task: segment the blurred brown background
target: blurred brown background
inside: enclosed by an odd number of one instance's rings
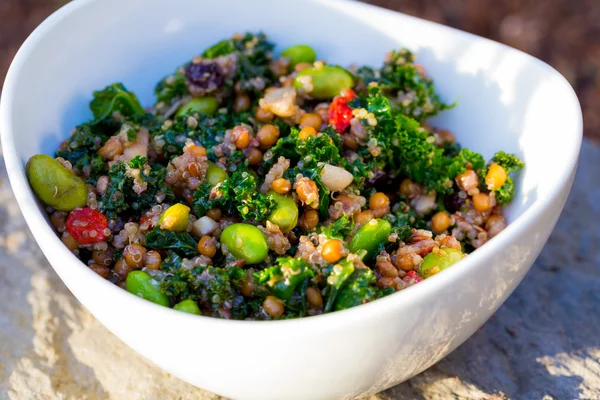
[[[369,3],[396,10],[454,27],[502,42],[538,57],[555,67],[569,80],[577,92],[583,109],[585,135],[600,141],[600,115],[595,108],[600,99],[600,0],[545,0],[541,1],[527,0],[365,0]],[[0,82],[4,81],[4,75],[15,53],[24,39],[43,19],[68,0],[0,0]]]

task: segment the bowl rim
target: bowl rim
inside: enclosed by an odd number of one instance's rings
[[[575,173],[582,140],[583,125],[581,108],[573,88],[559,72],[544,62],[521,51],[491,40],[453,28],[398,12],[351,0],[327,0],[327,2],[376,10],[416,20],[420,23],[470,37],[474,40],[490,42],[509,51],[517,52],[549,74],[557,78],[560,86],[565,86],[570,97],[564,101],[574,103],[577,107],[574,134],[568,149],[570,153],[567,165],[554,180],[558,183],[549,189],[549,194],[535,203],[509,224],[505,230],[461,261],[461,268],[448,269],[418,284],[380,299],[344,310],[315,316],[281,320],[262,321],[228,320],[206,316],[192,315],[158,305],[133,295],[99,276],[88,268],[64,246],[37,205],[35,196],[29,188],[22,164],[17,152],[13,135],[12,122],[13,108],[12,99],[14,95],[16,83],[20,77],[22,66],[37,49],[39,40],[79,9],[102,0],[80,0],[65,5],[46,18],[29,36],[20,47],[9,68],[0,100],[0,135],[6,167],[10,183],[22,213],[38,245],[44,241],[55,241],[63,261],[83,269],[82,273],[90,277],[92,285],[102,289],[108,296],[122,296],[123,301],[132,302],[139,307],[149,307],[154,315],[178,320],[179,323],[202,324],[213,326],[243,326],[247,329],[293,328],[297,324],[319,324],[323,327],[351,323],[381,312],[386,308],[391,309],[400,305],[409,306],[435,294],[440,288],[448,286],[470,274],[473,269],[485,267],[485,261],[508,245],[514,237],[519,235],[543,216],[544,211],[558,199],[564,189],[568,189],[569,178]],[[325,3],[325,0],[304,0],[308,3]],[[55,271],[53,263],[49,261]]]

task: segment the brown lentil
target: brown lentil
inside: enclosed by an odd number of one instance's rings
[[[445,232],[449,228],[451,224],[451,220],[449,214],[443,211],[437,213],[432,217],[431,228],[432,226],[432,231],[439,234]]]
[[[107,266],[111,265],[114,261],[113,254],[112,250],[108,249],[104,250],[95,249],[92,253],[92,259],[94,263],[102,265]]]
[[[151,250],[146,253],[144,257],[144,264],[146,268],[153,270],[158,270],[160,267],[162,262],[162,258],[159,252],[154,250]]]
[[[260,128],[257,134],[257,138],[260,144],[261,148],[266,149],[271,147],[278,141],[280,133],[279,129],[280,128],[274,125],[268,124]]]
[[[507,179],[507,174],[505,169],[500,165],[493,162],[490,166],[485,178],[486,184],[489,190],[493,190],[498,189],[503,186]]]
[[[105,279],[109,276],[111,270],[107,267],[107,266],[95,263],[91,263],[88,267],[93,271],[100,276]]]
[[[316,136],[317,132],[312,126],[309,126],[302,128],[299,133],[299,139],[304,140],[308,138],[310,136]]]
[[[315,129],[315,130],[319,130],[321,126],[322,122],[321,116],[319,114],[315,113],[305,113],[300,119],[300,124],[299,124],[301,128],[307,127],[311,127]]]
[[[266,313],[270,315],[271,317],[276,318],[280,317],[284,313],[285,309],[284,303],[278,298],[274,296],[267,296],[263,303],[263,307]]]
[[[251,297],[253,294],[256,286],[250,273],[249,272],[247,277],[243,282],[240,289],[241,294],[246,297]]]
[[[327,262],[334,263],[340,260],[344,255],[345,251],[344,246],[341,240],[337,239],[331,239],[324,244],[321,251],[322,256]]]
[[[215,255],[217,250],[216,243],[216,239],[210,236],[203,236],[198,243],[197,247],[200,254],[211,258]]]
[[[488,194],[483,193],[479,192],[481,193],[477,193],[472,196],[473,205],[475,209],[476,210],[482,212],[486,212],[490,210],[491,206],[490,198]]]
[[[126,246],[123,252],[123,257],[128,266],[133,269],[139,269],[143,267],[144,263],[144,257],[146,253],[146,248],[139,244],[130,244]]]
[[[274,118],[274,114],[270,111],[264,109],[260,107],[258,107],[255,114],[255,117],[258,122],[265,123],[271,122]]]
[[[220,220],[222,216],[222,212],[221,209],[217,208],[215,208],[208,210],[206,213],[207,216],[216,221],[218,221]]]
[[[288,180],[284,178],[278,178],[273,181],[272,186],[273,190],[277,193],[280,194],[284,194],[288,193],[291,189],[291,182]]]
[[[127,263],[124,258],[118,259],[112,271],[123,279],[125,279],[129,273],[133,270]]]
[[[300,218],[299,223],[300,227],[304,230],[312,230],[318,225],[319,221],[319,215],[317,211],[313,210],[308,210],[304,212]]]
[[[318,309],[322,308],[323,304],[323,298],[319,290],[315,288],[311,287],[307,287],[306,290],[306,297],[310,307],[314,309]]]
[[[247,153],[247,157],[249,165],[254,166],[256,166],[260,164],[263,160],[263,153],[257,148],[254,147],[249,149]]]
[[[372,219],[373,219],[373,215],[371,211],[369,210],[364,210],[354,215],[354,219],[355,223],[362,225],[363,225]]]
[[[242,93],[237,95],[234,101],[234,103],[233,108],[235,112],[240,112],[245,111],[249,109],[251,105],[251,102],[249,96],[245,94]]]

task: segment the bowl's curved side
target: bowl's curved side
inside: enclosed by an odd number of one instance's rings
[[[0,130],[8,173],[15,194],[32,233],[59,276],[90,312],[127,344],[161,367],[193,384],[231,397],[258,398],[342,398],[379,390],[409,378],[443,357],[472,334],[498,308],[522,278],[541,249],[560,214],[573,179],[581,136],[581,116],[576,98],[565,80],[543,63],[500,45],[424,21],[351,2],[317,0],[282,4],[278,1],[236,2],[239,13],[231,15],[231,4],[185,0],[173,0],[174,6],[166,10],[160,0],[121,2],[117,0],[80,0],[65,7],[42,24],[23,45],[10,68],[0,103]],[[495,115],[523,116],[521,124],[506,125],[512,134],[502,138],[490,136],[482,151],[508,144],[525,156],[529,165],[519,196],[519,205],[507,230],[456,266],[398,294],[350,310],[301,320],[262,323],[218,320],[187,315],[138,299],[95,275],[64,247],[53,231],[28,186],[23,167],[29,155],[52,150],[76,122],[85,119],[86,100],[92,90],[116,79],[122,79],[148,103],[151,84],[197,48],[239,29],[252,29],[270,26],[276,41],[286,44],[299,40],[317,44],[337,62],[381,60],[382,51],[400,45],[418,49],[444,93],[464,93],[488,105],[487,115],[473,115],[460,106],[447,119],[471,147],[478,149],[477,135],[464,131],[490,122],[485,119]],[[542,77],[526,89],[534,95],[528,103],[497,102],[496,96],[507,95],[519,84],[510,76],[512,61],[530,76]],[[557,154],[552,179],[541,175],[546,162],[536,143],[542,132],[552,139],[564,136],[563,154]],[[473,78],[461,68],[460,60],[470,65],[469,51],[480,59],[505,60],[496,68],[480,67]],[[365,53],[351,54],[334,44],[340,37],[329,37],[332,25],[344,37],[365,44]],[[306,31],[304,21],[312,18],[314,29]],[[547,94],[557,95],[550,103],[542,100]],[[35,119],[26,115],[29,109],[38,110]],[[467,116],[475,126],[460,126]],[[491,90],[473,85],[490,84]],[[152,43],[150,50],[140,43]],[[85,73],[86,79],[72,79]],[[202,13],[210,6],[211,14]]]

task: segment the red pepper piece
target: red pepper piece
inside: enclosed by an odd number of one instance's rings
[[[104,242],[107,238],[105,231],[108,227],[108,222],[106,217],[101,213],[90,208],[81,208],[71,211],[68,217],[66,224],[67,230],[71,236],[77,240],[81,244],[90,244]]]
[[[350,89],[344,89],[340,95],[335,97],[332,102],[329,109],[329,122],[339,133],[343,133],[350,125],[350,120],[353,118],[352,109],[348,104],[349,101],[357,97],[356,93]]]

